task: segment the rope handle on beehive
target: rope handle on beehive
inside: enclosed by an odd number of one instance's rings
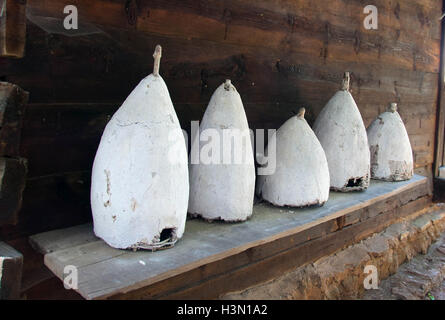
[[[297,116],[298,118],[303,119],[304,119],[305,113],[305,108],[303,107],[304,108],[300,108],[298,113]]]
[[[230,79],[226,79],[224,85],[224,89],[227,91],[229,91],[231,87],[231,81]]]
[[[344,77],[342,83],[342,90],[345,91],[349,91],[350,87],[350,74],[349,72],[345,72]]]
[[[391,103],[389,107],[389,111],[393,113],[398,111],[397,103]]]
[[[154,60],[153,75],[155,76],[159,76],[160,61],[162,54],[162,47],[159,45],[157,45],[155,49],[155,51],[153,55]]]

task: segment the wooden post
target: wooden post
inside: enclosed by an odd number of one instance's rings
[[[25,107],[28,101],[28,92],[13,84],[5,82],[0,82],[0,156],[17,157],[19,153],[21,132]]]
[[[17,215],[22,205],[22,197],[26,182],[27,168],[27,163],[26,159],[20,158],[16,159],[10,158],[0,158],[0,226],[6,224],[15,224],[17,221]]]
[[[17,86],[6,82],[0,82],[0,226],[6,224],[15,224],[17,221],[17,216],[22,204],[22,196],[25,185],[27,172],[27,163],[26,159],[20,158],[20,140],[25,106],[28,100],[28,93]]]
[[[23,255],[19,252],[5,243],[0,241],[0,300],[20,299],[20,294],[22,273],[23,261]]]
[[[24,56],[26,37],[26,0],[0,0],[0,57],[8,57],[21,58]]]
[[[438,106],[437,104],[436,123],[435,155],[434,166],[434,176],[436,179],[439,175],[439,169],[444,163],[444,151],[445,119],[445,41],[444,37],[445,27],[445,18],[442,18],[441,25],[441,39],[440,66],[439,87]],[[442,6],[445,10],[445,0],[444,0]]]

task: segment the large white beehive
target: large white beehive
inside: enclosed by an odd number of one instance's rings
[[[230,81],[230,79],[218,87],[212,96],[201,123],[199,133],[201,138],[207,132],[214,132],[221,145],[221,149],[212,151],[220,154],[218,163],[203,163],[202,158],[200,162],[190,165],[190,190],[189,211],[191,215],[199,216],[208,220],[221,220],[233,222],[245,220],[252,215],[255,184],[255,173],[254,160],[248,124],[246,116],[240,95]],[[229,149],[223,149],[224,143],[231,143],[223,136],[229,132],[239,133],[238,138],[242,139],[242,143],[237,146],[234,142]],[[198,150],[201,156],[206,145],[201,142]],[[241,161],[235,161],[236,153],[242,156]],[[192,150],[196,147],[192,141]],[[225,162],[224,158],[232,160]]]
[[[376,179],[390,181],[396,181],[409,180],[413,175],[413,159],[412,150],[408,135],[404,124],[398,112],[396,103],[392,103],[388,111],[381,114],[374,120],[367,130],[371,156],[371,178]]]
[[[158,72],[162,48],[156,46],[154,72],[142,80],[112,117],[105,129],[99,145],[92,170],[91,203],[95,234],[104,240],[111,246],[116,248],[151,249],[172,245],[183,235],[186,220],[189,190],[187,152],[183,134],[166,85]]]
[[[334,95],[320,113],[314,125],[314,131],[318,138],[325,152],[329,167],[331,189],[336,191],[347,192],[367,189],[370,178],[370,155],[366,130],[361,116],[357,106],[352,96],[349,91],[349,73],[345,73],[345,78],[343,81],[342,89]]]
[[[259,181],[258,184],[260,188],[259,192],[262,198],[275,205],[282,206],[302,207],[314,205],[323,205],[328,199],[330,186],[328,164],[324,151],[316,136],[304,118],[304,107],[298,115],[291,118],[284,123],[272,138],[276,144],[276,169],[273,175],[258,176]],[[269,150],[267,155],[271,156]]]

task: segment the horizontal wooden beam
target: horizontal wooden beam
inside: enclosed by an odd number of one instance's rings
[[[331,3],[327,11],[321,3],[314,7],[313,1],[308,0],[296,2],[288,0],[274,1],[232,1],[228,3],[211,0],[203,2],[189,1],[131,1],[131,5],[126,8],[125,3],[108,0],[96,0],[93,5],[89,0],[76,1],[80,22],[95,24],[108,33],[110,28],[137,32],[174,39],[208,41],[220,44],[268,49],[275,48],[282,52],[313,55],[315,50],[328,61],[343,60],[351,62],[359,59],[368,63],[386,63],[395,66],[437,73],[439,39],[437,35],[439,13],[432,5],[434,1],[420,5],[415,1],[406,1],[397,11],[396,6],[390,5],[385,1],[378,1],[380,21],[379,32],[364,30],[363,23],[364,17],[362,4],[337,0]],[[64,20],[63,8],[67,4],[61,0],[48,0],[43,4],[37,0],[28,0],[29,11],[31,15],[54,18]]]

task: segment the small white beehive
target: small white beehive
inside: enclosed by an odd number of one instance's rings
[[[97,151],[92,170],[91,203],[95,234],[113,247],[124,249],[154,249],[173,245],[183,234],[186,220],[189,191],[187,152],[183,134],[166,85],[159,73],[159,67],[161,55],[161,47],[157,46],[154,56],[155,60],[153,73],[142,80],[112,117],[105,129]]]
[[[352,96],[349,91],[349,73],[346,71],[342,87],[329,101],[320,113],[314,125],[314,131],[318,138],[325,152],[328,163],[330,175],[330,184],[332,190],[344,192],[365,190],[368,187],[370,178],[370,155],[366,130],[358,108]]]
[[[229,79],[218,87],[212,96],[201,122],[199,132],[199,138],[192,141],[192,150],[199,150],[199,163],[194,163],[191,159],[190,172],[190,188],[189,213],[193,216],[199,216],[207,220],[221,220],[231,222],[244,221],[252,215],[255,184],[255,170],[253,153],[248,123],[241,98],[235,87],[231,83]],[[209,144],[203,143],[210,135],[210,143],[214,148],[209,152]],[[210,163],[202,158],[209,154],[214,158]],[[199,142],[199,148],[195,144]]]
[[[276,169],[273,175],[258,176],[260,189],[259,192],[263,199],[275,205],[280,206],[302,207],[314,205],[323,205],[328,199],[330,186],[328,164],[324,151],[316,136],[304,118],[305,109],[303,107],[297,116],[292,117],[283,124],[272,138],[276,144]]]
[[[371,156],[371,177],[374,179],[389,181],[396,181],[409,180],[413,175],[413,159],[412,150],[408,135],[404,124],[397,110],[397,104],[392,102],[388,111],[381,114],[374,120],[367,130]]]

